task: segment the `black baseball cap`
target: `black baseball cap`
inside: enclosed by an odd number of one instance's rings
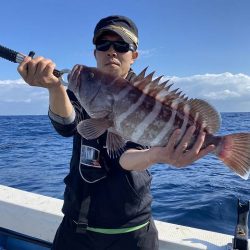
[[[138,41],[139,43],[138,36],[138,30],[135,24],[132,20],[127,17],[118,15],[113,15],[104,18],[99,21],[96,26],[94,32],[93,43],[95,44],[98,39],[102,35],[107,32],[113,32],[120,36],[124,41],[131,44],[132,43],[136,45],[137,48],[138,46]]]

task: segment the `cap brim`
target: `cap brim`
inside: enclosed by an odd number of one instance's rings
[[[104,28],[99,30],[97,34],[95,35],[93,39],[93,43],[95,44],[98,39],[104,34],[110,32],[114,33],[121,37],[124,41],[131,44],[132,43],[134,43],[137,47],[137,43],[127,36],[122,30],[118,30],[111,27],[106,27]]]

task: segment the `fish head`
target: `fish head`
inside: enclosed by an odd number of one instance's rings
[[[108,116],[112,111],[113,104],[114,100],[113,96],[108,87],[109,76],[96,68],[93,68],[82,65],[76,65],[73,69],[68,79],[69,83],[68,88],[73,92],[83,108],[84,108],[91,118],[102,118]]]

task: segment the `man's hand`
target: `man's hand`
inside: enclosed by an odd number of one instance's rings
[[[200,132],[198,137],[192,148],[186,151],[187,148],[191,140],[193,134],[195,130],[195,126],[190,126],[181,140],[177,147],[175,147],[178,141],[180,133],[180,129],[175,130],[169,140],[167,146],[163,147],[152,147],[149,151],[149,160],[152,164],[157,163],[164,163],[172,165],[176,167],[183,167],[188,165],[201,158],[215,149],[215,145],[210,145],[203,149],[201,149],[205,139],[205,132],[201,131]]]
[[[191,126],[185,133],[177,147],[176,146],[179,139],[180,133],[180,129],[175,130],[169,140],[167,146],[163,147],[153,147],[149,149],[140,150],[136,149],[130,149],[124,152],[121,156],[119,162],[124,169],[129,170],[138,170],[136,171],[144,170],[154,164],[159,163],[163,163],[172,165],[176,167],[182,167],[186,166],[190,164],[214,150],[215,146],[211,145],[203,149],[201,149],[205,139],[205,133],[201,130],[192,148],[188,150],[186,150],[191,141],[193,135],[195,130],[195,126]]]
[[[25,57],[24,61],[18,66],[18,71],[19,73],[25,81],[27,83],[32,86],[34,86],[43,87],[48,89],[52,89],[61,85],[60,80],[56,77],[53,75],[53,71],[55,68],[55,64],[50,60],[42,57],[38,57],[33,59],[30,57]]]
[[[50,110],[55,114],[62,117],[69,117],[72,113],[73,107],[70,101],[66,91],[64,87],[61,83],[59,79],[53,75],[53,71],[55,68],[55,64],[51,60],[40,57],[33,59],[30,57],[25,57],[24,61],[18,66],[18,71],[25,81],[31,86],[36,86],[46,88],[49,90],[49,102]]]

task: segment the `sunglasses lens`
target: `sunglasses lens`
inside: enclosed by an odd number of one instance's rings
[[[110,48],[111,44],[111,42],[110,41],[102,40],[97,43],[96,44],[96,49],[100,51],[106,51]]]
[[[128,52],[130,48],[129,49],[129,44],[124,42],[114,42],[114,48],[117,52],[122,53]]]
[[[101,40],[96,43],[96,49],[100,51],[105,51],[109,50],[110,46],[113,45],[115,51],[121,53],[125,53],[129,51],[129,50],[134,51],[136,50],[132,44],[129,44],[125,42],[121,41],[113,41],[105,40]]]

